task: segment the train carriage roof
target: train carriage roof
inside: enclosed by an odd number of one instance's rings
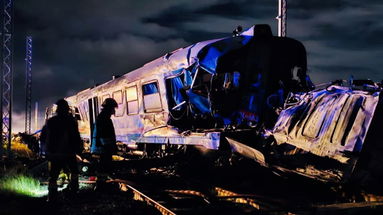
[[[214,73],[217,61],[219,57],[231,50],[239,48],[247,44],[253,35],[253,27],[236,37],[228,37],[204,41],[182,48],[178,49],[152,61],[139,68],[128,73],[122,76],[122,79],[126,78],[130,81],[134,81],[150,75],[169,73],[176,71],[182,71],[179,69],[185,69],[196,63],[198,63],[209,72]],[[201,52],[205,52],[208,53],[201,58]],[[113,80],[109,82],[118,82],[118,80]]]
[[[208,72],[214,74],[219,57],[232,50],[234,50],[242,47],[249,43],[254,34],[258,35],[258,27],[252,26],[252,27],[238,35],[239,36],[228,37],[200,42],[186,47],[178,49],[152,61],[137,69],[127,73],[119,78],[107,82],[94,88],[85,89],[76,95],[87,97],[87,94],[95,89],[100,90],[111,87],[109,85],[118,85],[122,83],[130,82],[138,80],[148,76],[164,74],[168,76],[175,75],[182,72],[182,69],[190,68],[193,64],[197,64]],[[262,26],[261,24],[260,32],[262,33]]]

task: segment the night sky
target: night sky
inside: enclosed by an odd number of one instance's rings
[[[53,0],[15,0],[14,29],[14,127],[16,132],[24,129],[25,90],[25,37],[30,34],[33,38],[33,103],[38,100],[40,107],[40,114],[42,118],[45,107],[60,98],[72,95],[78,91],[108,80],[114,75],[124,74],[140,66],[171,51],[200,41],[229,36],[238,25],[248,28],[255,24],[270,24],[274,34],[277,34],[277,0],[122,0],[67,0],[63,1]],[[335,79],[347,79],[352,75],[356,78],[363,79],[368,78],[380,82],[383,78],[383,14],[383,0],[288,0],[287,23],[287,35],[303,42],[307,49],[309,73],[314,83],[320,83]]]

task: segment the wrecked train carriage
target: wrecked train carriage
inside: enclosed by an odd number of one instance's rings
[[[380,181],[383,179],[383,160],[381,155],[383,151],[382,143],[383,135],[381,128],[383,117],[383,105],[382,88],[377,84],[373,84],[364,89],[354,89],[353,86],[348,87],[333,85],[326,88],[308,92],[303,94],[295,94],[291,96],[287,103],[285,109],[281,112],[272,132],[274,142],[269,151],[263,151],[267,161],[268,166],[283,172],[292,172],[326,182],[340,182],[353,181],[365,187],[369,185],[382,188]]]
[[[119,106],[114,117],[112,117],[118,140],[128,146],[134,146],[142,144],[151,145],[195,145],[214,150],[218,149],[227,143],[225,136],[240,136],[244,134],[252,136],[245,144],[251,145],[255,135],[254,128],[261,125],[272,126],[276,119],[275,108],[281,106],[287,92],[301,90],[307,88],[306,71],[306,52],[304,46],[299,42],[290,38],[283,38],[272,36],[270,27],[265,25],[257,25],[238,35],[231,37],[201,42],[172,52],[120,77],[95,87],[84,90],[67,99],[74,108],[80,120],[79,124],[81,133],[84,138],[90,139],[93,124],[100,109],[100,105],[105,98],[112,97],[118,102]]]
[[[306,54],[304,46],[298,41],[288,38],[273,37],[269,28],[264,26],[256,26],[241,34],[232,37],[202,42],[175,51],[153,61],[136,70],[101,85],[87,89],[67,98],[80,118],[79,124],[82,136],[89,139],[95,118],[100,110],[100,105],[105,98],[112,97],[119,103],[119,107],[113,119],[118,140],[127,146],[148,145],[154,146],[185,145],[199,146],[213,150],[225,148],[257,161],[262,165],[284,173],[288,172],[297,173],[317,180],[339,182],[352,178],[369,183],[375,178],[382,178],[382,133],[380,127],[383,114],[381,87],[370,90],[359,90],[336,86],[309,92],[292,94],[288,102],[284,104],[287,93],[309,91],[312,87],[306,73]],[[262,133],[263,128],[270,132]]]

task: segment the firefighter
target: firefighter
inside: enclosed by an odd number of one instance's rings
[[[79,172],[76,158],[76,154],[80,154],[82,152],[83,146],[81,138],[78,129],[78,125],[76,119],[70,114],[68,102],[63,99],[61,99],[56,102],[57,107],[56,111],[56,115],[48,119],[42,130],[41,138],[41,142],[46,145],[46,155],[48,162],[49,174],[48,201],[52,202],[56,200],[58,192],[57,180],[61,170],[69,170],[70,174],[70,181],[67,189],[73,192],[77,192],[79,188],[78,176]]]
[[[115,114],[115,110],[118,106],[117,102],[111,98],[106,98],[102,105],[102,109],[100,113],[97,117],[93,132],[92,139],[91,153],[95,154],[99,154],[100,156],[99,164],[98,169],[96,189],[100,189],[113,169],[112,164],[112,155],[117,152],[116,137],[114,128],[111,116]]]

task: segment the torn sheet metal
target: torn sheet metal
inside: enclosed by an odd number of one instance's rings
[[[225,137],[229,144],[232,151],[238,153],[247,158],[252,159],[259,163],[261,165],[267,167],[265,157],[262,152],[261,152],[256,149],[239,142],[231,138],[227,137]]]
[[[198,54],[199,61],[199,65],[203,68],[208,72],[212,74],[216,74],[217,72],[216,70],[218,63],[219,58],[230,51],[232,51],[240,48],[244,46],[249,43],[253,35],[249,36],[241,35],[237,37],[229,37],[221,40],[214,43],[209,44],[201,50]]]
[[[312,153],[319,156],[334,158],[342,163],[346,163],[348,159],[344,154],[348,152],[360,152],[379,99],[379,92],[373,93],[362,91],[353,91],[346,87],[332,86],[325,89],[311,92],[295,97],[300,100],[298,104],[292,106],[282,111],[274,128],[273,134],[278,144],[288,143],[296,147]]]

